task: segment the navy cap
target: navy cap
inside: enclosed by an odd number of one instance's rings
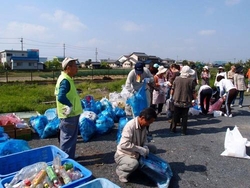
[[[140,62],[137,62],[135,65],[135,70],[136,74],[142,74],[143,72],[144,63]]]

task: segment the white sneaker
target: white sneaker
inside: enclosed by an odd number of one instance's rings
[[[244,106],[240,105],[239,104],[239,108],[242,108]]]
[[[228,117],[228,115],[226,114],[223,115],[226,117]]]
[[[231,113],[228,117],[233,117]]]
[[[235,105],[231,104],[230,107],[233,107]]]
[[[126,178],[121,176],[120,178],[119,176],[119,181],[123,183],[127,183],[128,181]]]

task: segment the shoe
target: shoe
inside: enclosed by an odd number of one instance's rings
[[[235,104],[231,104],[230,107],[233,107],[234,105]]]
[[[228,117],[233,117],[231,113]]]
[[[240,105],[239,104],[239,108],[242,108],[244,106]]]
[[[127,183],[128,182],[127,178],[120,176],[119,179],[119,181],[123,183]]]
[[[226,117],[228,117],[228,115],[226,114],[223,115]]]

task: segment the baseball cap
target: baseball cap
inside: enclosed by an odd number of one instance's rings
[[[137,62],[135,65],[135,70],[136,74],[142,74],[143,73],[143,69],[144,65],[142,62]]]
[[[79,59],[75,59],[70,57],[67,57],[63,60],[62,65],[63,70],[64,70],[70,61],[76,61]]]

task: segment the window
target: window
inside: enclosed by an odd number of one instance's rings
[[[12,56],[12,53],[7,53],[7,56]]]

